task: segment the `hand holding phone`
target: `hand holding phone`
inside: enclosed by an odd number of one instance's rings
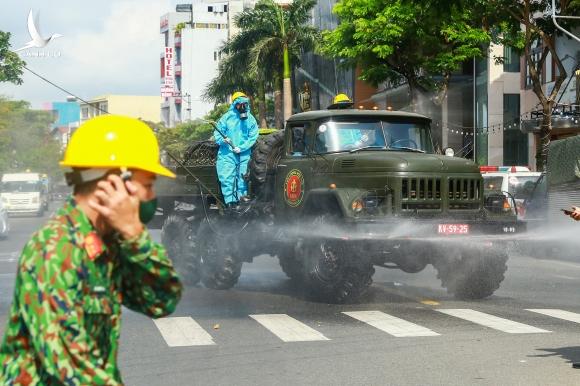
[[[561,209],[562,213],[563,211],[566,216],[570,216],[573,212],[569,210],[565,209]]]
[[[89,205],[101,215],[109,226],[119,233],[123,238],[128,239],[138,236],[143,231],[143,226],[139,218],[139,207],[140,201],[136,194],[138,189],[130,179],[130,174],[123,173],[122,177],[115,174],[111,174],[105,179],[98,182],[94,195],[97,200],[90,200]]]

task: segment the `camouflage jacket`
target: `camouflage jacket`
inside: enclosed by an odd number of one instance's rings
[[[8,324],[0,350],[0,385],[117,385],[122,383],[117,364],[118,343],[120,332],[121,305],[153,317],[160,317],[173,312],[181,295],[182,286],[162,245],[154,242],[146,230],[137,238],[130,240],[111,239],[101,240],[86,215],[70,199],[45,227],[33,235],[25,247],[20,258],[13,301],[9,315]]]

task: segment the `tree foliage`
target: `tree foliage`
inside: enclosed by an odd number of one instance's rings
[[[323,36],[324,42],[321,51],[328,56],[343,58],[346,65],[361,67],[361,79],[376,85],[385,81],[397,84],[404,81],[409,85],[414,106],[417,90],[440,90],[444,96],[450,75],[467,60],[483,56],[485,52],[484,48],[491,39],[491,33],[475,25],[474,21],[478,16],[471,7],[463,5],[461,0],[340,0],[334,9],[341,22],[334,31],[324,31]]]
[[[223,102],[225,97],[236,91],[243,90],[257,100],[259,104],[264,104],[264,92],[280,90],[284,69],[284,51],[287,46],[288,62],[294,67],[299,66],[301,54],[314,49],[319,37],[319,31],[308,24],[311,9],[316,4],[316,0],[296,0],[286,7],[282,8],[271,0],[259,0],[253,9],[248,9],[236,16],[235,22],[240,31],[220,48],[223,55],[219,68],[218,75],[211,81],[205,92],[205,98],[214,101]]]
[[[556,105],[559,92],[561,87],[568,75],[556,48],[554,38],[558,36],[565,36],[555,26],[551,17],[553,12],[550,0],[474,0],[472,6],[485,16],[484,28],[487,24],[499,26],[499,34],[498,40],[503,44],[512,46],[523,52],[528,73],[532,82],[532,89],[538,99],[543,118],[540,127],[540,139],[536,152],[536,166],[538,170],[543,170],[546,164],[552,129],[552,113]],[[578,15],[580,8],[580,0],[561,0],[556,2],[557,10],[558,15]],[[545,78],[544,67],[549,53],[557,69],[555,81],[551,89],[547,89],[542,83]],[[560,23],[570,27],[570,21],[564,20]]]
[[[31,109],[29,103],[24,101],[15,101],[0,97],[0,173],[23,171],[27,169],[38,172],[46,173],[54,178],[62,173],[59,167],[59,162],[61,158],[60,144],[50,133],[50,125],[55,121],[51,112]]]
[[[18,55],[10,50],[10,44],[9,42],[11,34],[7,32],[0,31],[0,82],[10,82],[16,84],[22,84],[22,80],[21,77],[23,73],[23,67],[25,66],[25,62],[21,60]]]
[[[205,121],[212,121],[217,122],[222,115],[229,109],[229,105],[225,104],[220,104],[207,114],[204,118],[180,124],[173,128],[166,128],[160,125],[149,123],[149,124],[157,134],[160,143],[160,147],[165,150],[176,156],[181,156],[190,144],[196,141],[207,140],[212,137],[214,128],[211,124]]]

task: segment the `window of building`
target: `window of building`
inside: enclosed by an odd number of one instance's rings
[[[214,61],[217,61],[217,53],[218,52],[214,51]]]
[[[520,72],[520,56],[518,52],[512,47],[504,46],[504,59],[503,68],[504,72]]]
[[[108,103],[106,102],[101,102],[99,106],[100,112],[102,114],[106,114],[104,113],[108,111]]]
[[[531,55],[531,59],[535,66],[541,58],[542,53],[543,49],[541,44],[537,40],[532,46]],[[532,79],[529,72],[529,67],[526,62],[525,71],[525,87],[529,89],[533,86]],[[545,77],[542,70],[540,73],[540,82],[543,84]]]
[[[224,5],[223,6],[223,12],[228,12],[228,5],[226,4]]]
[[[208,6],[208,12],[213,12],[213,6]]]
[[[89,118],[89,108],[87,107],[83,107],[81,110],[81,115],[83,120],[85,120]]]
[[[167,30],[165,33],[164,31],[164,38],[165,46],[166,48],[169,44],[169,35]]]
[[[488,69],[487,58],[482,58],[480,59],[475,59],[475,117],[476,127],[480,128],[480,132],[476,139],[475,152],[475,156],[476,162],[480,165],[488,165],[488,136],[484,128],[488,127]]]
[[[509,165],[524,166],[528,165],[528,135],[519,131],[520,103],[520,94],[504,94],[503,124],[505,129],[503,143],[504,165]]]

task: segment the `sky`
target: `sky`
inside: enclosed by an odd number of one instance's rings
[[[56,33],[64,36],[54,40],[44,48],[30,51],[41,50],[58,57],[24,57],[27,67],[80,97],[86,99],[105,94],[148,95],[159,95],[160,81],[159,76],[160,70],[161,36],[159,32],[159,19],[165,13],[173,11],[178,0],[101,0],[97,1],[79,0],[0,0],[0,30],[10,32],[12,49],[20,48],[30,40],[27,25],[28,12],[32,9],[39,17],[40,32],[45,38]],[[7,83],[0,83],[0,95],[29,101],[34,108],[40,108],[44,102],[64,101],[68,95],[25,71],[23,85],[17,86]]]

